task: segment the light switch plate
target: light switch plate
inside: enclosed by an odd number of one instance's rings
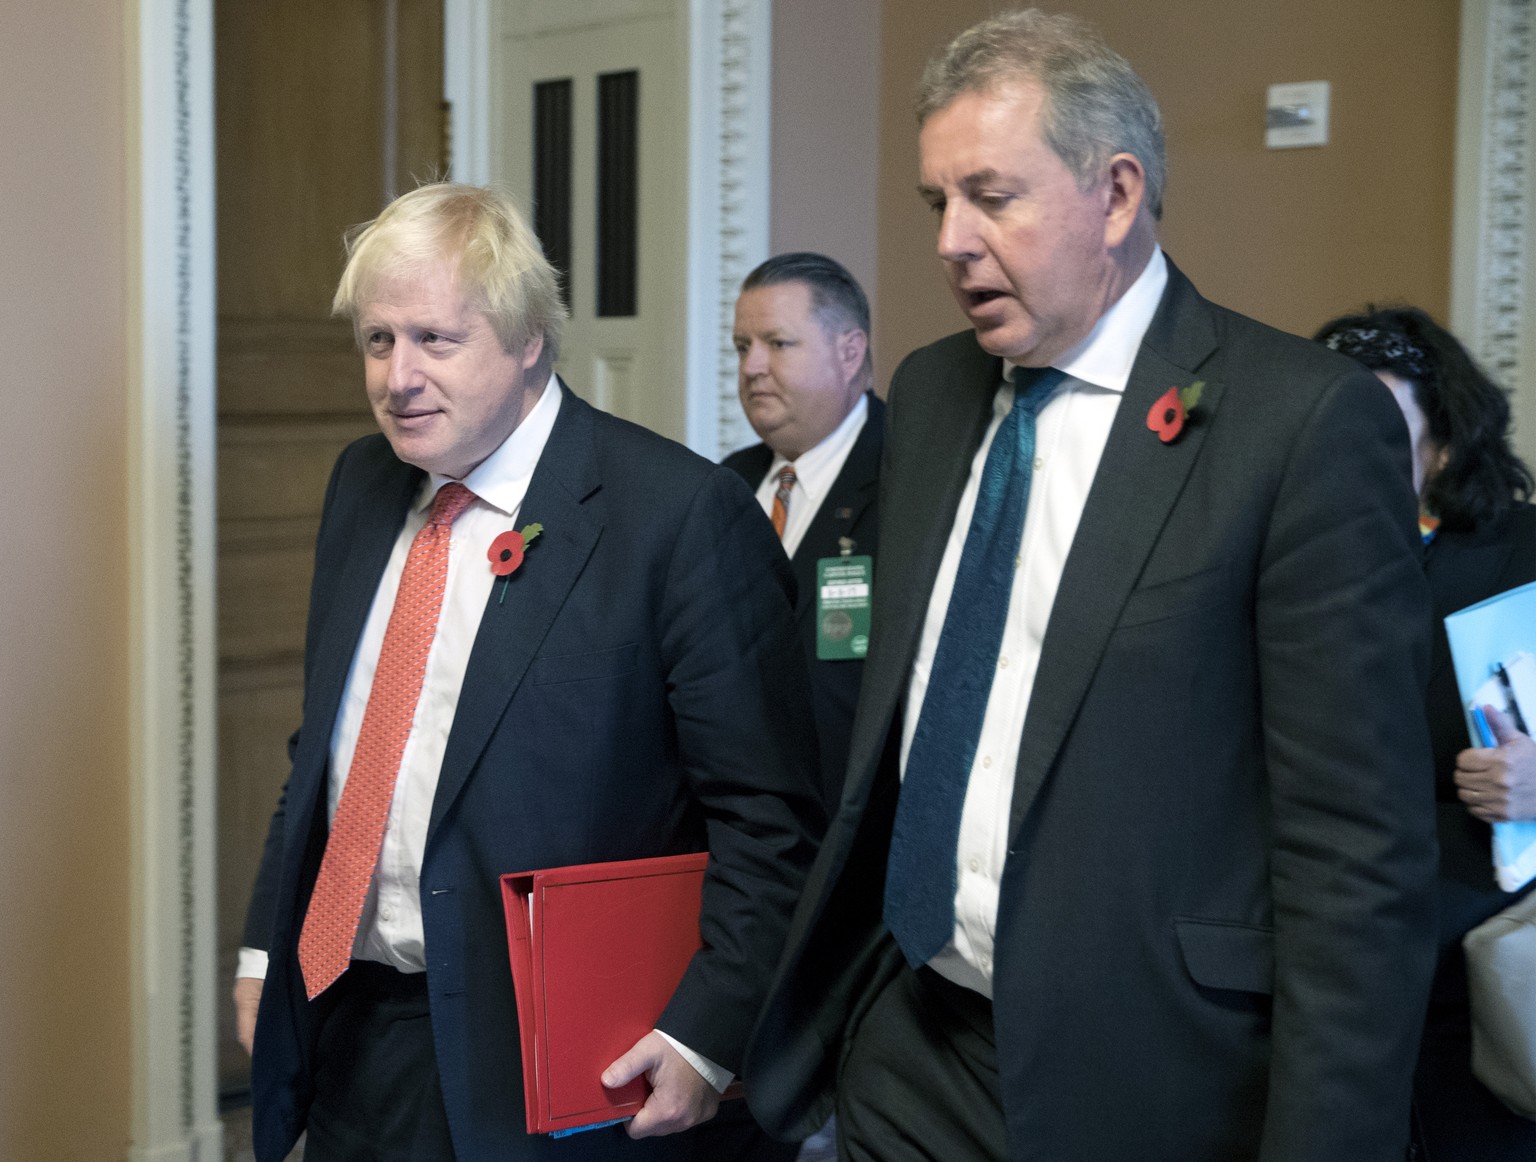
[[[1277,84],[1268,87],[1265,144],[1270,149],[1319,146],[1327,143],[1331,83],[1325,81]]]

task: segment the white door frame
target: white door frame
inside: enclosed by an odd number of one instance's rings
[[[215,278],[212,0],[138,0],[127,7],[126,86],[128,213],[130,580],[130,771],[133,818],[130,976],[133,1050],[130,1158],[137,1162],[213,1162],[223,1156],[216,1095],[215,864],[216,712],[215,547]]]
[[[1527,463],[1536,464],[1536,242],[1536,3],[1531,0],[1462,0],[1452,262],[1451,326],[1496,380],[1512,394],[1516,444]]]
[[[767,255],[769,232],[770,82],[772,0],[677,0],[680,19],[687,19],[689,60],[687,325],[686,330],[686,429],[689,446],[712,460],[755,439],[738,405],[735,356],[731,340],[735,295],[744,276]],[[489,101],[497,88],[491,77],[494,30],[491,0],[445,0],[445,90],[452,109],[453,179],[484,184],[490,174]]]
[[[444,79],[445,97],[450,107],[450,133],[451,179],[483,186],[490,180],[490,52],[493,36],[490,7],[491,0],[444,0]]]
[[[737,358],[732,339],[735,299],[744,276],[768,256],[770,219],[771,89],[771,0],[688,0],[690,26],[688,259],[686,361],[687,441],[694,450],[712,461],[757,439],[746,420],[738,398]]]

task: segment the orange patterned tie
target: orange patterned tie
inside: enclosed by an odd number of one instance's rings
[[[365,897],[376,866],[402,755],[412,726],[444,594],[452,524],[476,497],[460,483],[450,483],[439,489],[427,522],[412,541],[386,630],[364,716],[299,941],[299,959],[309,998],[313,1001],[348,968]]]
[[[771,512],[771,523],[782,541],[787,520],[787,512],[791,492],[797,479],[793,465],[786,465],[778,474],[779,485],[774,495]]]

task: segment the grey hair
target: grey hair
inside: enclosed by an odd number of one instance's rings
[[[1047,14],[1035,8],[997,14],[966,29],[925,66],[914,103],[919,125],[965,92],[983,92],[1022,78],[1036,80],[1046,92],[1041,126],[1045,139],[1085,190],[1098,180],[1110,156],[1124,151],[1138,158],[1146,175],[1146,202],[1154,218],[1161,219],[1166,170],[1164,135],[1160,111],[1149,89],[1124,58],[1109,48],[1089,23],[1069,14]]]

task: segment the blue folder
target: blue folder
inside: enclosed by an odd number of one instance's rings
[[[1474,746],[1492,746],[1493,740],[1482,736],[1480,727],[1472,713],[1473,707],[1488,702],[1503,710],[1508,703],[1503,697],[1489,697],[1489,680],[1497,678],[1500,666],[1522,652],[1536,655],[1536,581],[1497,595],[1444,618],[1459,691],[1467,718],[1469,735]],[[1512,822],[1493,825],[1493,866],[1500,887],[1509,892],[1536,878],[1536,822]],[[1528,728],[1536,727],[1536,706],[1519,708]]]

